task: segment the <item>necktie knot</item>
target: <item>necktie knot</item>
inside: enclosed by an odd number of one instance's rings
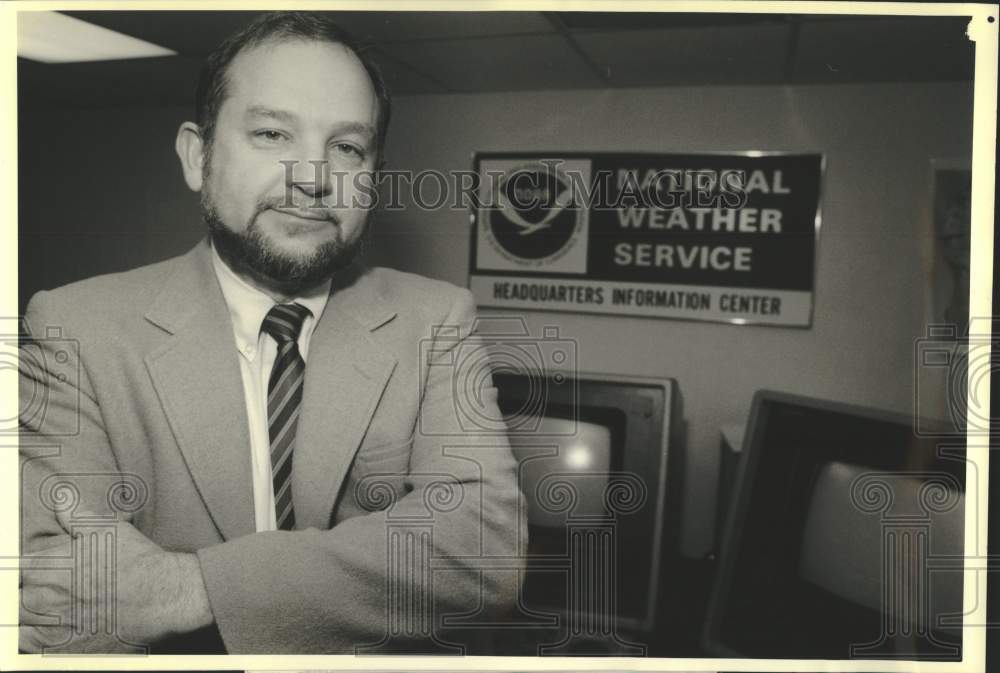
[[[308,308],[296,303],[290,304],[278,304],[273,307],[264,318],[262,325],[262,330],[274,338],[280,344],[297,341],[306,317],[311,314]]]

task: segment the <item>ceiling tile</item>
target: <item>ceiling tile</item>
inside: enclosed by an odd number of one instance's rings
[[[585,33],[574,34],[574,38],[583,50],[616,86],[655,86],[685,84],[760,83],[781,81],[785,66],[789,26],[781,24],[743,25]]]
[[[179,57],[167,57],[67,64],[41,64],[19,58],[19,98],[85,107],[129,105],[172,105],[193,103],[201,65],[201,58]],[[391,94],[398,95],[440,93],[448,92],[444,86],[382,55],[376,54],[376,58]]]
[[[449,93],[448,87],[434,78],[423,75],[380,49],[375,49],[373,55],[385,82],[391,94],[396,95],[440,93]]]
[[[171,57],[63,64],[40,64],[18,58],[18,97],[26,102],[42,101],[78,107],[98,107],[128,105],[142,105],[147,106],[188,104],[194,101],[196,84],[201,65],[200,59],[175,56]]]
[[[495,35],[552,32],[553,28],[541,13],[533,12],[405,12],[340,11],[331,13],[342,26],[358,38],[378,43],[447,38],[470,38]],[[240,11],[176,11],[162,12],[140,11],[75,11],[65,13],[87,21],[173,49],[183,54],[206,55],[230,34],[245,26],[262,12]]]
[[[562,37],[545,35],[531,36],[482,38],[474,41],[460,40],[437,40],[424,43],[417,47],[407,44],[389,44],[384,48],[395,58],[410,65],[421,72],[429,74],[457,92],[498,91],[585,88],[603,86],[601,79],[569,45]]]
[[[593,65],[608,73],[612,86],[646,86],[774,83],[789,82],[786,63],[791,27],[799,31],[791,82],[814,83],[881,81],[955,80],[971,78],[974,49],[965,36],[965,17],[869,17],[765,15],[767,19],[734,22],[723,14],[718,25],[693,25],[712,18],[706,15],[671,16],[653,21],[651,15],[632,15],[613,24],[595,14],[576,14],[570,36],[587,56],[583,58],[565,39],[554,32],[545,15],[537,12],[335,12],[347,28],[375,40],[374,54],[393,93],[400,95],[436,93],[591,88],[608,86]],[[253,19],[259,12],[196,11],[65,12],[177,51],[182,56],[82,64],[44,65],[19,60],[19,94],[23,99],[42,100],[84,107],[126,105],[186,104],[192,102],[201,59],[229,34]],[[647,29],[637,28],[636,17],[646,19]]]
[[[514,34],[551,33],[555,31],[548,20],[539,12],[513,12],[509,11],[471,12],[335,12],[339,22],[348,30],[358,37],[380,43],[433,39],[468,38]]]
[[[248,11],[69,11],[62,12],[86,21],[167,47],[183,55],[203,56],[209,53],[230,34],[243,27],[261,13]]]
[[[778,14],[701,12],[623,12],[563,12],[553,13],[559,22],[571,31],[598,31],[623,30],[695,27],[725,25],[739,25],[769,23],[783,23],[788,21],[788,15]]]
[[[879,17],[875,18],[847,18],[819,23],[803,22],[800,30],[793,82],[878,81],[904,81],[972,79],[974,46],[964,35],[968,19],[963,17]]]

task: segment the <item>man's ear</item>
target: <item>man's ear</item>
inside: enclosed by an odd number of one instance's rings
[[[205,152],[204,141],[199,126],[191,122],[183,122],[178,130],[175,142],[175,150],[180,160],[186,184],[193,191],[200,191],[203,185]]]

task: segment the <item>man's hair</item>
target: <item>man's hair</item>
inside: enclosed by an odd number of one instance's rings
[[[206,148],[210,149],[219,113],[227,94],[227,78],[229,66],[239,53],[269,41],[284,41],[297,40],[325,42],[342,45],[356,55],[371,79],[377,102],[377,150],[381,154],[388,128],[391,109],[391,98],[377,65],[371,58],[370,49],[338,25],[327,14],[311,12],[269,12],[260,16],[243,29],[230,36],[208,56],[202,68],[196,92],[196,122],[200,128]]]

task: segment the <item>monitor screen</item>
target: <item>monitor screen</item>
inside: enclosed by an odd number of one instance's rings
[[[539,419],[538,434],[511,434],[510,443],[520,466],[520,487],[527,495],[529,526],[560,527],[565,525],[568,510],[551,503],[543,491],[552,481],[546,477],[556,477],[572,487],[576,500],[571,509],[573,516],[603,516],[607,513],[604,503],[604,493],[612,463],[612,432],[609,426],[549,416]]]
[[[516,641],[533,643],[528,654],[576,652],[554,646],[581,629],[599,629],[610,648],[605,653],[635,654],[642,651],[622,644],[621,633],[650,633],[655,623],[662,565],[675,541],[679,470],[677,466],[681,402],[674,380],[556,372],[502,372],[494,372],[499,407],[508,427],[508,436],[518,463],[519,483],[526,500],[528,524],[527,562],[521,599],[525,614],[519,618],[529,627],[516,632]]]
[[[885,518],[878,512],[863,511],[852,500],[853,486],[874,473],[869,466],[833,461],[820,467],[806,514],[799,569],[800,576],[817,587],[857,605],[876,611],[882,610],[886,592],[886,563],[892,562],[893,546],[887,546]],[[953,501],[956,505],[942,512],[929,512],[926,520],[927,552],[939,557],[959,557],[963,552],[964,518],[964,494],[957,491],[938,494],[943,502]],[[925,578],[927,585],[921,593],[909,574],[896,573],[897,588],[903,596],[922,594],[930,602],[930,615],[960,614],[962,607],[962,574],[957,572],[930,572]],[[893,516],[912,516],[916,522],[922,520],[921,491],[926,481],[915,477],[900,476],[891,482]],[[900,617],[912,623],[919,620],[915,610],[905,610],[906,604],[902,601],[884,606],[892,618]]]
[[[806,514],[799,569],[801,577],[826,590],[874,610],[880,609],[881,593],[881,578],[880,567],[881,539],[878,519],[851,506],[850,494],[853,481],[866,471],[863,466],[835,461],[824,465],[820,470]]]

